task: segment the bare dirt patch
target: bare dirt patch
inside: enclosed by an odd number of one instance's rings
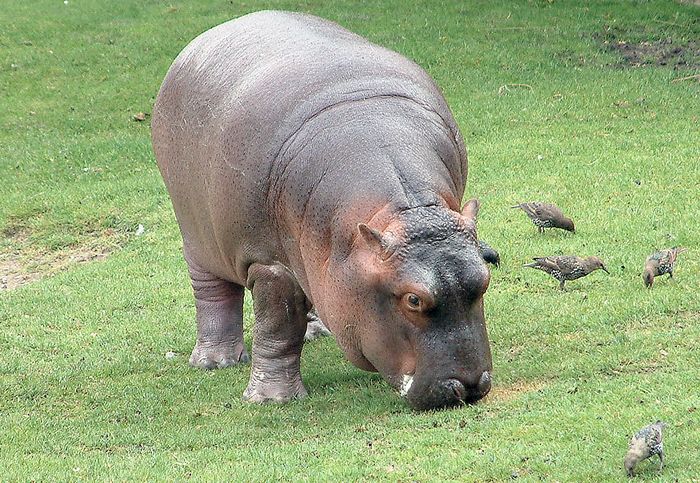
[[[29,243],[29,233],[25,230],[3,233],[8,239],[7,248],[0,251],[0,291],[15,289],[78,264],[105,259],[113,251],[118,247],[113,230],[108,230],[76,246],[56,251],[40,251]]]
[[[522,395],[538,391],[547,386],[547,382],[535,380],[536,381],[520,381],[508,386],[495,385],[486,397],[485,401],[491,403],[500,403],[510,401]]]
[[[667,35],[652,32],[648,32],[644,29],[625,29],[606,26],[603,31],[593,36],[600,42],[603,49],[619,54],[622,58],[618,66],[635,68],[649,66],[661,66],[670,67],[676,70],[696,69],[700,68],[700,41],[696,35],[691,34],[675,35]]]
[[[617,41],[608,45],[609,50],[616,51],[622,55],[624,63],[633,67],[641,67],[646,65],[667,66],[671,66],[676,69],[688,68],[693,69],[700,67],[700,42],[690,42],[684,45],[675,44],[671,39],[653,42],[643,41],[639,43],[628,43],[624,41]]]

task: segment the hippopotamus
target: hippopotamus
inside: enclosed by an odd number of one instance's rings
[[[198,368],[221,368],[250,361],[243,339],[243,304],[245,287],[252,293],[254,314],[251,373],[243,398],[253,402],[285,402],[307,395],[299,369],[308,311],[313,307],[332,332],[348,360],[361,369],[377,372],[417,410],[454,406],[482,399],[491,388],[492,361],[482,302],[491,277],[477,247],[476,224],[479,203],[475,198],[461,206],[467,175],[467,153],[460,131],[440,90],[428,74],[414,62],[323,19],[300,13],[261,11],[229,21],[198,35],[175,59],[162,84],[152,112],[152,139],[155,156],[174,208],[195,298],[197,338],[189,363]]]

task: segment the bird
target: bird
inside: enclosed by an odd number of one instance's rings
[[[561,209],[552,204],[537,202],[526,202],[510,207],[522,209],[537,227],[539,233],[544,233],[545,228],[560,228],[575,233],[575,227],[573,221],[564,215]]]
[[[673,277],[673,272],[678,254],[679,254],[687,250],[681,247],[673,247],[673,248],[656,251],[646,259],[643,274],[642,274],[645,286],[648,288],[652,287],[654,281],[654,277],[666,274],[671,278]]]
[[[668,425],[664,422],[658,419],[656,422],[644,427],[633,436],[630,441],[628,450],[624,459],[624,466],[629,477],[634,476],[634,468],[640,462],[654,455],[659,455],[660,465],[659,471],[663,470],[663,437],[662,432]]]
[[[307,328],[305,333],[304,340],[308,342],[324,336],[333,335],[320,318],[315,307],[312,307],[307,314]]]
[[[485,262],[490,263],[497,267],[501,266],[500,265],[500,258],[499,253],[483,240],[478,240],[478,246],[479,252],[481,256]]]
[[[539,269],[549,274],[560,282],[559,289],[564,290],[565,281],[575,280],[589,274],[597,269],[601,269],[607,273],[609,273],[601,259],[594,256],[583,258],[576,256],[552,256],[546,257],[533,258],[534,262],[524,265],[524,267]]]

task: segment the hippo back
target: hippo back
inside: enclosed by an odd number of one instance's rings
[[[204,267],[226,278],[243,278],[247,261],[277,257],[282,247],[271,244],[279,235],[261,211],[268,209],[266,197],[272,185],[286,167],[280,160],[302,127],[321,114],[337,106],[367,99],[397,98],[410,100],[441,119],[460,155],[449,158],[447,168],[460,200],[466,177],[466,152],[456,124],[437,86],[419,66],[399,54],[376,45],[328,21],[309,15],[287,12],[261,11],[224,23],[198,36],[177,57],[164,80],[154,108],[152,124],[153,144],[160,169],[171,196],[187,250],[189,241],[191,257],[208,244],[206,260],[212,260],[211,252],[221,253],[216,262]],[[226,226],[227,233],[215,231]],[[262,245],[254,240],[267,240]]]

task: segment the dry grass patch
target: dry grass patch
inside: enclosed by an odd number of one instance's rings
[[[108,255],[123,245],[125,237],[118,235],[113,229],[108,229],[87,238],[77,245],[54,251],[40,249],[30,243],[30,233],[26,230],[15,231],[6,241],[5,248],[0,250],[0,291],[12,290],[67,269],[77,264],[107,259]]]
[[[537,380],[532,381],[519,381],[507,386],[503,386],[495,385],[484,400],[486,404],[509,402],[525,394],[527,394],[540,391],[548,385],[547,381]]]

